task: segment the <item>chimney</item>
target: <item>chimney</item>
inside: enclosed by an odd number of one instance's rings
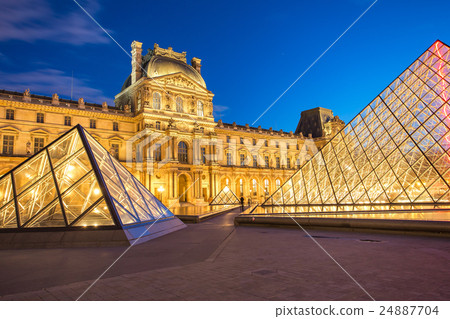
[[[196,69],[199,74],[201,74],[201,59],[194,57],[191,60],[191,66],[195,69]]]
[[[142,43],[137,41],[133,41],[131,45],[132,51],[131,49],[132,59],[132,65],[131,80],[131,84],[133,84],[138,80],[141,78],[142,74],[141,66],[142,60]]]

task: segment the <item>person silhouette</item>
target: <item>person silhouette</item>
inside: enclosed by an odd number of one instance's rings
[[[244,198],[242,195],[240,198],[241,208],[241,213],[244,209]]]

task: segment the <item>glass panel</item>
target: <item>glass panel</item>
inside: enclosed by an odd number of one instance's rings
[[[60,192],[63,193],[66,189],[70,187],[74,184],[81,178],[87,174],[92,168],[88,157],[85,150],[83,148],[73,156],[62,163],[55,170],[55,174]]]
[[[79,216],[88,209],[97,201],[103,196],[102,192],[93,171],[87,177],[81,180],[64,194],[62,198],[67,219],[69,224],[73,222]]]
[[[81,139],[78,133],[75,129],[74,131],[52,145],[48,149],[51,161],[54,168],[58,166],[60,162],[70,156],[83,147]]]
[[[32,158],[25,162],[17,169],[13,171],[15,181],[16,191],[18,195],[24,191],[24,190],[50,171],[50,167],[48,161],[47,155],[45,151],[41,151],[41,153],[36,155]]]
[[[89,226],[107,226],[114,225],[114,222],[107,206],[105,200],[102,200],[93,208],[75,223],[74,226],[80,226],[84,227]]]
[[[54,201],[51,205],[42,211],[33,218],[26,226],[27,228],[32,227],[64,227],[66,226],[61,208],[59,202],[60,201]]]
[[[12,201],[2,207],[0,211],[0,228],[17,228],[16,214],[15,209],[15,205],[14,201]]]

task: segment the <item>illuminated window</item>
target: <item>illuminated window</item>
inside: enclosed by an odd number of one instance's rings
[[[40,151],[40,150],[44,148],[44,138],[34,138],[34,153],[36,153]]]
[[[257,194],[257,183],[256,179],[253,179],[252,182],[253,196],[256,196]]]
[[[177,97],[176,100],[176,111],[180,113],[183,113],[183,99],[181,97]]]
[[[37,123],[44,123],[44,113],[37,113],[37,115],[36,119]]]
[[[207,148],[203,147],[201,149],[201,158],[202,164],[206,164],[206,149]]]
[[[227,159],[227,165],[230,166],[232,165],[232,158],[231,153],[228,152],[226,155]]]
[[[160,162],[162,157],[161,154],[161,144],[155,144],[154,149],[154,154],[153,152],[154,159],[156,162]]]
[[[3,154],[6,155],[11,155],[13,154],[14,146],[14,136],[3,135]]]
[[[246,163],[245,158],[245,154],[240,154],[240,164],[241,166],[245,166],[245,161]]]
[[[187,145],[185,142],[181,141],[178,145],[178,159],[180,163],[188,163],[188,152]]]
[[[276,157],[276,168],[278,168],[279,170],[280,166],[280,157]]]
[[[243,181],[241,178],[239,181],[239,190],[240,196],[243,196]]]
[[[253,167],[257,167],[257,155],[253,155]]]
[[[296,164],[298,169],[300,169],[301,163],[300,164],[300,160],[298,157]]]
[[[278,178],[276,181],[276,187],[277,189],[281,186],[281,182]]]
[[[158,109],[158,111],[161,107],[161,95],[157,92],[156,91],[153,95],[153,107],[154,109]]]
[[[94,119],[90,119],[90,127],[91,129],[95,129],[96,127],[96,120]]]
[[[204,107],[202,102],[200,101],[198,101],[197,104],[197,115],[200,116],[204,116]]]
[[[119,144],[111,144],[111,154],[112,154],[114,158],[119,159]]]
[[[291,162],[289,158],[287,158],[286,161],[287,168],[290,169],[291,167]]]
[[[113,122],[113,131],[119,131],[119,124],[117,122]]]
[[[264,156],[265,166],[267,168],[269,168],[269,157],[268,156]]]
[[[267,196],[269,193],[269,181],[270,180],[266,179],[264,181],[264,191]]]
[[[65,116],[64,119],[64,125],[66,126],[70,126],[72,125],[71,118],[70,116]]]
[[[9,120],[14,120],[14,110],[10,109],[7,109],[6,112],[6,119]]]

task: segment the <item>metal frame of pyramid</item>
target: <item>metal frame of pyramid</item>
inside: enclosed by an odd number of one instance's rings
[[[225,186],[216,196],[211,202],[210,205],[239,205],[240,203],[239,199],[238,198],[231,189],[227,186]]]
[[[319,151],[262,204],[268,208],[278,206],[295,206],[294,211],[299,212],[389,210],[438,209],[450,209],[450,107],[449,103],[450,91],[450,47],[438,40],[415,61]]]
[[[0,247],[21,247],[25,244],[37,247],[60,244],[70,246],[71,241],[90,245],[114,243],[129,244],[139,238],[141,242],[184,227],[183,223],[153,195],[116,159],[112,156],[88,133],[79,124],[31,157],[17,166],[0,178]],[[41,232],[46,233],[59,232],[63,237],[49,235],[40,242],[31,243],[27,234]],[[79,231],[79,233],[96,232],[98,236],[87,235],[67,236],[67,232]],[[8,241],[7,234],[16,233],[14,239]],[[107,235],[107,230],[117,231],[115,236]]]

